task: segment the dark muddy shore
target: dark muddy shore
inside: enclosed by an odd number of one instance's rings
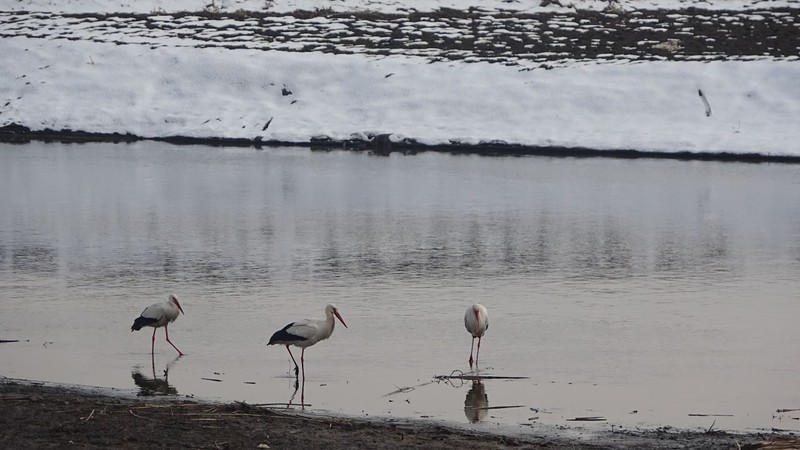
[[[410,448],[443,449],[693,449],[779,449],[799,448],[800,442],[794,436],[750,434],[743,435],[720,432],[681,432],[664,429],[644,432],[609,433],[589,439],[557,437],[534,431],[514,436],[485,433],[423,422],[357,419],[309,413],[286,409],[268,409],[240,403],[208,403],[174,397],[148,397],[112,396],[98,389],[57,386],[11,379],[0,379],[0,447],[19,449],[66,448],[107,448],[286,449],[346,449],[369,448],[399,449]]]

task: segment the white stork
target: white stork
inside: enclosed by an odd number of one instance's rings
[[[166,341],[178,352],[180,357],[184,355],[171,341],[168,334],[168,324],[175,321],[180,313],[184,313],[180,304],[176,296],[171,294],[168,301],[156,303],[148,306],[134,322],[130,331],[137,331],[144,327],[149,326],[154,328],[152,337],[151,354],[154,352],[155,335],[158,328],[163,327],[165,328]]]
[[[293,345],[301,348],[301,362],[303,377],[305,380],[304,367],[304,349],[330,337],[335,327],[335,316],[347,329],[347,326],[338,311],[336,305],[328,304],[325,309],[326,318],[321,320],[315,319],[306,319],[290,323],[280,330],[274,333],[271,337],[268,345],[285,345],[295,365],[295,373],[297,378],[299,375],[299,368],[289,346]]]
[[[471,368],[473,364],[473,354],[475,337],[478,341],[477,352],[475,356],[475,364],[477,365],[480,349],[481,340],[489,326],[487,309],[482,305],[475,303],[467,309],[464,319],[466,329],[472,336],[472,342],[469,363]]]

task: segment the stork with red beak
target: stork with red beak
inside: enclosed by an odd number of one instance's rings
[[[268,345],[285,345],[295,366],[295,376],[299,376],[300,371],[295,359],[289,347],[291,345],[301,348],[301,362],[303,378],[305,380],[304,365],[304,352],[306,348],[330,337],[335,327],[335,318],[339,319],[343,326],[347,327],[336,306],[329,303],[325,309],[326,318],[321,320],[317,319],[306,319],[290,323],[280,330],[274,333],[271,337]]]
[[[180,304],[176,296],[171,294],[168,301],[156,303],[148,306],[134,322],[130,331],[137,331],[144,327],[154,327],[152,338],[151,355],[154,351],[155,335],[158,328],[163,327],[165,328],[166,341],[178,352],[180,357],[184,355],[170,340],[168,332],[168,324],[174,322],[181,313],[184,313]]]

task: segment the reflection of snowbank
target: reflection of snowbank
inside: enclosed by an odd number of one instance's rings
[[[365,56],[186,48],[156,48],[74,41],[7,38],[0,40],[0,50],[6,62],[0,68],[0,104],[4,104],[0,124],[17,123],[38,131],[44,128],[127,133],[149,137],[179,136],[240,138],[305,142],[322,135],[338,140],[390,132],[394,139],[408,138],[426,144],[501,142],[512,144],[662,151],[695,151],[800,155],[800,91],[796,82],[800,77],[798,61],[666,62],[631,64],[574,64],[552,70],[520,71],[519,67],[482,63],[429,63],[425,60],[398,56],[379,59]],[[708,118],[697,90],[701,88],[715,112]]]

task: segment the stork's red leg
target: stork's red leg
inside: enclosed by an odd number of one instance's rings
[[[155,337],[157,329],[155,328],[154,327],[151,343],[151,355],[155,354],[154,353],[154,349]]]
[[[473,357],[474,345],[475,337],[472,338],[471,347],[471,351],[469,361],[470,368],[472,367],[473,363]]]
[[[295,374],[297,378],[299,374],[299,368],[293,355],[289,347],[289,345],[286,345],[287,351],[288,351],[293,362],[295,366]]]
[[[184,354],[173,344],[169,338],[168,331],[168,326],[165,325],[165,329],[166,341],[172,345],[179,354],[179,356],[183,356]]]

